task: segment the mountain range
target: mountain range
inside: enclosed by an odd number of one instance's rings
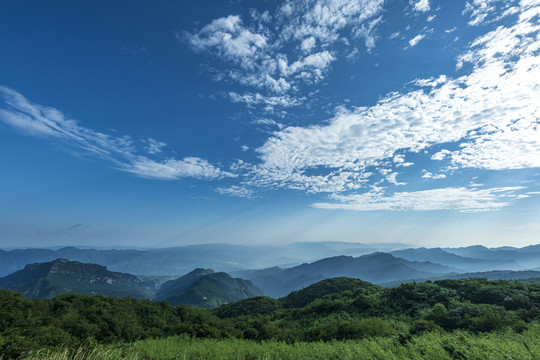
[[[410,261],[385,253],[379,252],[358,257],[344,256],[331,257],[285,269],[277,267],[260,270],[237,271],[232,274],[250,280],[261,289],[267,296],[278,297],[284,296],[290,292],[312,284],[326,278],[341,277],[357,278],[374,283],[378,283],[422,277],[437,276],[457,272],[455,268],[429,262]]]
[[[105,266],[110,270],[135,274],[156,276],[183,275],[197,268],[211,268],[221,271],[228,272],[245,269],[258,269],[275,266],[288,267],[325,258],[344,254],[353,256],[357,256],[378,251],[388,251],[406,248],[405,244],[380,244],[376,245],[368,244],[333,242],[299,242],[285,245],[265,246],[256,246],[221,244],[220,243],[156,249],[100,249],[69,247],[46,249],[22,249],[0,250],[0,276],[4,276],[18,270],[31,263],[52,261],[58,258],[62,258],[74,261],[99,264]]]
[[[51,262],[28,264],[25,268],[0,279],[0,289],[11,289],[21,293],[27,298],[52,298],[63,294],[78,293],[86,295],[101,295],[115,297],[131,297],[139,299],[168,300],[172,305],[185,304],[211,309],[223,304],[251,297],[262,295],[262,291],[255,286],[248,280],[236,279],[225,273],[217,273],[210,269],[196,269],[188,274],[177,279],[167,281],[161,284],[162,278],[151,278],[116,272],[109,271],[103,266],[95,264],[89,264],[63,259],[57,259]]]
[[[430,262],[456,268],[458,272],[502,270],[526,270],[540,267],[540,244],[521,248],[506,247],[496,248],[487,248],[483,246],[473,246],[457,248],[411,248],[402,243],[370,244],[335,242],[328,242],[298,242],[285,245],[265,246],[257,246],[222,244],[211,244],[155,249],[99,249],[68,247],[49,249],[24,249],[0,250],[0,276],[4,276],[24,268],[27,264],[52,261],[58,258],[102,265],[113,271],[150,276],[180,276],[186,274],[196,268],[211,268],[217,271],[231,272],[249,269],[262,269],[274,267],[288,268],[326,258],[343,255],[356,257],[377,252],[386,252],[410,261]]]
[[[265,295],[277,298],[325,279],[336,277],[351,277],[385,286],[395,286],[403,282],[480,277],[491,279],[513,279],[540,278],[540,245],[518,248],[509,247],[491,248],[476,246],[457,248],[400,248],[402,244],[386,244],[387,252],[362,253],[371,249],[373,245],[325,242],[321,243],[295,243],[284,246],[242,246],[223,244],[212,244],[162,249],[131,250],[62,248],[56,249],[22,249],[6,251],[0,250],[0,274],[15,273],[0,280],[0,288],[10,288],[21,292],[28,297],[52,297],[61,293],[74,292],[166,300],[174,304],[185,303],[209,308],[247,297]],[[118,279],[115,289],[106,285],[103,279]],[[59,254],[68,255],[64,260],[48,259]],[[301,262],[297,260],[316,257],[316,259]],[[216,271],[207,269],[213,264]],[[48,264],[33,264],[44,261]]]

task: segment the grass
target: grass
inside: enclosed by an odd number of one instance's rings
[[[374,338],[355,341],[347,341],[304,343],[289,344],[273,341],[259,343],[255,341],[231,339],[224,340],[206,339],[196,339],[183,336],[177,336],[164,339],[149,339],[127,344],[116,344],[87,349],[81,348],[74,350],[51,351],[43,350],[28,355],[24,360],[122,360],[148,359],[157,360],[182,359],[199,360],[259,360],[282,359],[286,360],[347,359],[379,359],[383,360],[400,359],[472,359],[476,360],[519,359],[540,359],[540,327],[535,326],[521,334],[511,332],[476,335],[460,331],[448,333],[433,332],[413,337],[402,345],[397,338]]]

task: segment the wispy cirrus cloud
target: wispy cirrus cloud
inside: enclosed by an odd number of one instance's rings
[[[219,194],[224,195],[228,195],[236,197],[248,198],[252,198],[256,196],[256,192],[251,189],[245,187],[234,185],[232,185],[228,187],[218,187],[216,190]]]
[[[177,34],[178,38],[185,41],[197,52],[202,52],[213,55],[223,63],[218,68],[218,79],[227,78],[249,89],[245,94],[236,94],[230,98],[235,102],[246,102],[249,106],[261,105],[268,110],[273,110],[274,106],[286,107],[300,104],[301,100],[292,98],[299,86],[316,84],[323,80],[331,66],[340,54],[331,46],[339,41],[347,43],[353,39],[363,39],[368,50],[375,46],[375,30],[381,19],[379,15],[382,10],[383,0],[310,0],[292,1],[286,0],[273,14],[252,12],[249,19],[242,19],[237,14],[216,19],[196,31]]]
[[[458,77],[443,74],[435,78],[417,80],[410,91],[390,93],[373,106],[340,109],[328,123],[304,127],[290,126],[276,132],[257,149],[262,163],[250,167],[249,175],[243,183],[246,187],[285,188],[334,194],[370,188],[377,181],[373,174],[391,165],[396,168],[405,162],[403,155],[425,153],[432,161],[431,165],[440,170],[418,173],[425,179],[443,179],[448,175],[445,171],[458,171],[465,168],[504,170],[540,167],[540,130],[540,41],[537,35],[540,30],[540,26],[536,20],[540,11],[540,4],[522,2],[519,15],[513,24],[498,27],[479,38],[457,60],[457,68],[469,63],[470,71]],[[489,195],[491,200],[507,196],[504,191],[481,191],[471,195]],[[511,203],[503,199],[499,202],[494,200],[484,209],[494,209]],[[468,203],[474,211],[482,208],[479,204],[463,201],[458,210],[465,211]],[[387,172],[386,181],[397,186],[396,172]],[[420,193],[424,197],[440,194],[434,190]],[[460,189],[457,194],[473,191]],[[347,208],[354,209],[359,207],[348,204]]]
[[[423,211],[446,210],[464,212],[481,212],[497,210],[524,196],[516,193],[524,187],[508,187],[484,189],[472,189],[465,187],[451,187],[446,188],[408,192],[396,192],[392,194],[387,194],[381,189],[375,189],[360,195],[334,195],[330,198],[338,202],[332,203],[316,203],[311,206],[318,208],[338,210],[375,211],[406,211],[410,210]]]
[[[264,96],[259,93],[249,93],[239,94],[235,92],[229,92],[230,100],[234,103],[243,103],[249,107],[254,107],[258,105],[265,105],[268,111],[272,110],[276,107],[287,108],[293,106],[298,105],[306,99],[302,97],[292,97],[288,95],[274,96]]]
[[[152,138],[148,138],[148,139],[143,141],[145,144],[145,150],[150,154],[157,154],[162,152],[162,150],[166,145],[165,143]]]
[[[137,154],[135,141],[130,136],[120,137],[113,136],[81,126],[77,121],[65,117],[63,113],[57,109],[36,104],[31,102],[18,92],[5,86],[0,86],[0,95],[6,106],[0,110],[0,121],[18,131],[27,135],[62,142],[75,152],[107,160],[119,169],[145,178],[162,179],[177,179],[185,177],[190,177],[204,179],[216,179],[236,176],[229,172],[223,171],[203,159],[195,157],[188,157],[181,159],[172,159],[154,160],[144,155]],[[166,144],[151,138],[143,141],[146,151],[150,154],[158,154]]]
[[[519,12],[519,6],[515,6],[515,1],[495,0],[473,0],[467,2],[465,8],[462,13],[471,17],[468,23],[471,26],[477,26],[483,23],[489,23],[500,19],[505,16]],[[523,1],[520,1],[520,6],[528,6],[534,4],[534,0],[527,0]],[[494,18],[493,15],[497,15]]]

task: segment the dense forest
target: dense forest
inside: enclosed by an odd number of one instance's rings
[[[29,300],[10,290],[0,290],[0,353],[6,358],[15,358],[34,353],[39,349],[57,350],[101,346],[108,344],[125,344],[146,339],[162,339],[179,335],[186,339],[224,340],[245,339],[256,342],[272,341],[290,344],[386,338],[403,347],[414,338],[426,334],[451,334],[457,331],[472,334],[502,333],[511,334],[532,333],[533,339],[540,337],[540,285],[532,280],[528,283],[477,279],[451,280],[406,284],[393,288],[384,288],[357,279],[345,278],[334,278],[325,280],[281,298],[255,297],[224,305],[212,311],[184,305],[172,306],[167,302],[74,294],[61,295],[53,299],[39,299]],[[524,340],[524,350],[532,356],[539,346]]]

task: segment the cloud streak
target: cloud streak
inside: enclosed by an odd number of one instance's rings
[[[407,211],[411,210],[418,211],[440,211],[444,210],[464,212],[484,212],[497,210],[510,204],[524,195],[516,195],[516,191],[524,189],[523,187],[508,187],[484,189],[480,190],[463,187],[451,187],[438,189],[409,192],[398,192],[387,195],[384,191],[377,189],[358,195],[333,195],[332,198],[338,203],[314,203],[313,207],[324,209],[366,211]]]
[[[187,157],[181,160],[175,159],[154,160],[146,156],[137,154],[135,143],[129,136],[123,137],[116,137],[92,130],[79,125],[77,121],[66,118],[62,112],[54,108],[40,105],[31,102],[18,92],[5,86],[0,86],[0,95],[7,107],[0,109],[0,121],[18,131],[26,135],[48,139],[54,141],[60,141],[68,145],[73,151],[109,161],[118,169],[147,178],[168,180],[189,177],[201,179],[218,179],[226,177],[235,177],[232,173],[221,170],[204,159],[193,157]],[[146,151],[150,154],[156,154],[160,153],[165,144],[154,139],[144,140]]]

